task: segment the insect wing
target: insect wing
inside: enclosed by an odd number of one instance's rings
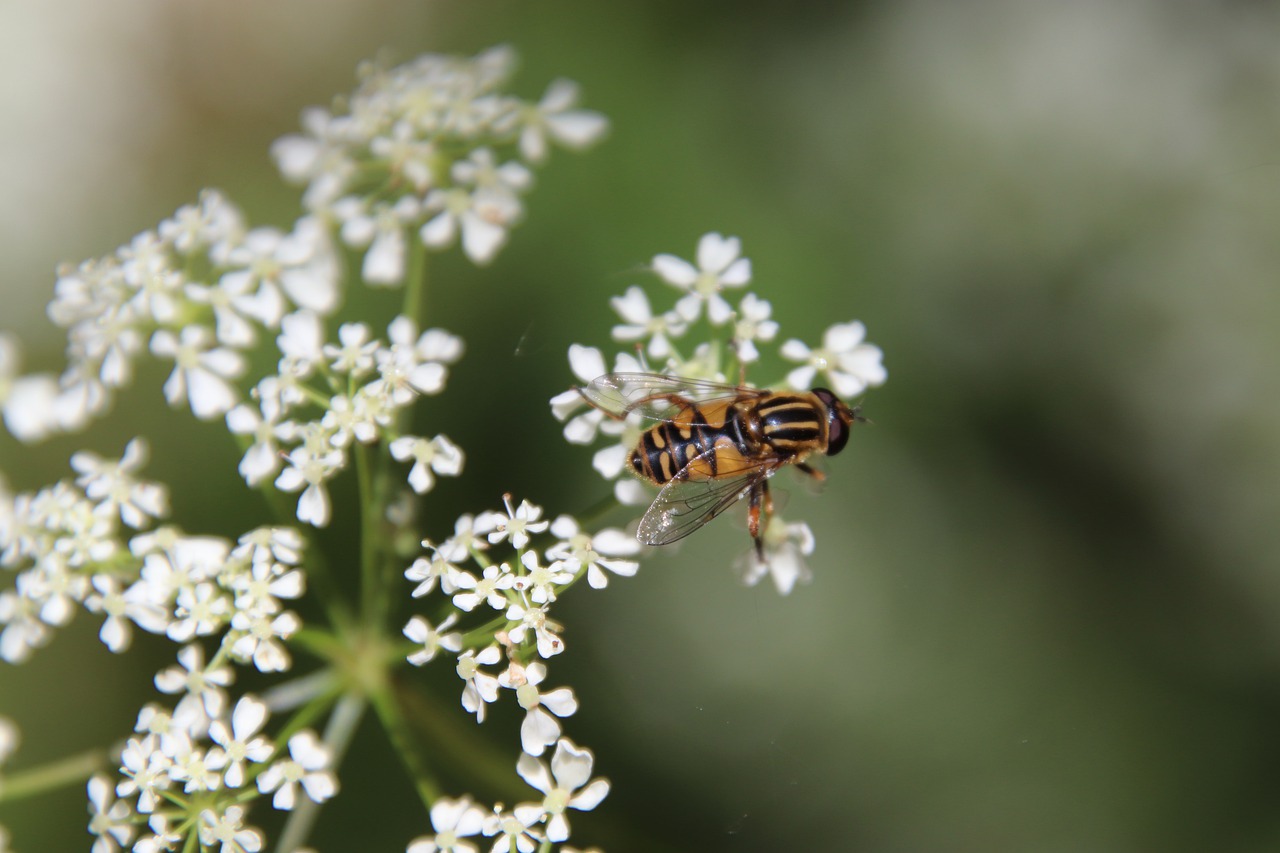
[[[751,460],[738,471],[725,471],[723,465],[715,479],[693,480],[673,479],[664,486],[641,520],[636,535],[640,542],[647,545],[665,545],[685,537],[745,497],[751,490],[778,470],[786,461],[773,456],[758,460]],[[690,466],[716,452],[713,448],[690,462]]]
[[[646,419],[657,421],[668,421],[680,413],[690,402],[701,404],[720,399],[751,398],[766,393],[754,389],[714,382],[657,374],[633,373],[613,373],[599,376],[581,389],[582,394],[593,405],[617,417],[624,417],[634,413]]]

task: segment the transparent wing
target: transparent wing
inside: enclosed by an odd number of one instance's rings
[[[647,545],[665,545],[685,537],[739,501],[760,483],[774,474],[787,460],[776,457],[766,457],[742,463],[738,470],[727,471],[721,466],[718,478],[708,480],[671,480],[664,486],[641,520],[636,534],[639,541]],[[692,461],[690,465],[714,453],[713,448]]]
[[[584,397],[593,405],[619,418],[635,413],[648,420],[667,421],[676,416],[689,402],[703,404],[720,399],[751,398],[767,392],[745,387],[666,375],[638,373],[611,373],[598,377],[580,389]]]

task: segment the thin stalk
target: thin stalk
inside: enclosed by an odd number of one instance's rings
[[[0,785],[0,802],[6,803],[41,794],[73,784],[86,782],[94,773],[108,768],[108,755],[106,749],[92,749],[87,751],[22,771],[5,775]]]
[[[401,760],[416,789],[425,809],[429,812],[432,805],[441,795],[440,785],[423,760],[411,727],[395,695],[390,681],[386,680],[370,694],[370,699],[395,751]]]

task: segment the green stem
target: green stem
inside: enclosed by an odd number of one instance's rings
[[[401,313],[420,326],[424,320],[426,305],[427,275],[427,247],[419,240],[410,240],[407,263],[404,300]]]
[[[441,795],[440,785],[423,760],[411,727],[394,693],[392,683],[388,679],[369,695],[377,714],[396,752],[413,782],[425,809],[429,811],[432,805]]]
[[[87,781],[94,773],[108,768],[108,755],[106,749],[92,749],[82,753],[19,772],[6,775],[0,781],[0,802],[9,802],[41,794],[70,785]]]
[[[361,513],[361,553],[360,560],[361,582],[361,609],[364,625],[376,629],[376,601],[380,574],[378,556],[379,549],[378,534],[380,515],[373,486],[373,463],[370,448],[358,444],[354,449],[356,461],[358,488]]]

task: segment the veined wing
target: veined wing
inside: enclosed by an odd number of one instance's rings
[[[721,465],[717,478],[699,480],[673,479],[664,486],[641,520],[637,532],[637,539],[645,545],[665,545],[685,537],[736,503],[788,461],[783,458],[771,456],[739,463],[735,470],[727,470]],[[691,461],[690,466],[716,452],[713,448]]]
[[[688,402],[704,404],[715,400],[758,397],[767,392],[761,390],[703,380],[657,374],[637,373],[610,373],[598,377],[580,389],[584,397],[593,405],[619,418],[635,413],[644,418],[656,421],[668,421],[680,413]]]

